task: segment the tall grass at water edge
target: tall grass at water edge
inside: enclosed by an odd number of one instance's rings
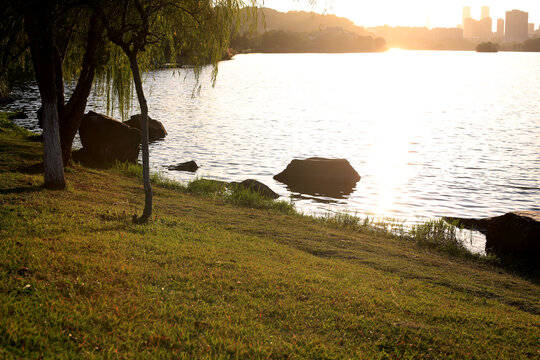
[[[344,228],[362,233],[375,234],[379,233],[406,241],[412,242],[420,246],[436,249],[453,255],[471,257],[477,257],[477,254],[473,254],[465,244],[466,239],[463,235],[463,228],[454,223],[449,223],[442,219],[430,219],[426,221],[408,226],[402,221],[395,219],[388,218],[378,219],[370,216],[360,217],[356,214],[352,215],[347,213],[329,213],[315,217],[317,220],[326,223],[331,226]]]
[[[448,223],[441,219],[431,219],[424,222],[407,227],[403,221],[388,218],[378,219],[369,216],[361,217],[356,214],[342,213],[329,213],[312,217],[316,220],[330,225],[364,233],[378,234],[384,234],[415,243],[420,246],[432,248],[454,255],[465,256],[475,256],[465,245],[463,236],[460,236],[460,228],[454,224]],[[272,200],[248,189],[240,187],[236,184],[229,184],[225,182],[207,179],[196,179],[185,185],[178,181],[169,178],[162,172],[154,172],[150,174],[152,183],[166,188],[203,196],[211,197],[226,203],[249,208],[271,210],[286,214],[295,214],[296,210],[291,202]],[[139,164],[127,163],[116,163],[114,169],[119,172],[129,176],[142,178],[142,168]]]
[[[242,187],[237,184],[229,184],[225,182],[207,179],[196,179],[185,185],[178,181],[169,178],[162,172],[152,172],[150,176],[151,183],[169,189],[181,191],[191,194],[210,197],[226,203],[249,208],[271,210],[286,214],[294,214],[296,212],[292,203],[284,201],[278,201],[265,197],[258,193]],[[135,177],[142,179],[142,168],[140,164],[116,162],[114,170],[128,176]]]

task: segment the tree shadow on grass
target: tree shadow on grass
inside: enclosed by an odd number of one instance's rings
[[[37,192],[45,189],[46,188],[42,185],[32,185],[28,186],[22,186],[13,188],[5,189],[0,189],[0,195],[19,194]]]
[[[25,174],[32,174],[30,175],[43,174],[44,172],[44,165],[43,161],[38,163],[26,166],[23,167],[18,169],[18,172]]]

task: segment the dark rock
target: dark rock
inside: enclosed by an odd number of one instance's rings
[[[252,179],[248,179],[239,183],[237,182],[231,182],[230,185],[234,185],[240,188],[248,189],[252,191],[261,195],[261,196],[273,199],[278,199],[279,195],[272,190],[266,185],[256,180]]]
[[[29,141],[38,142],[43,142],[43,134],[33,134],[35,135],[30,135],[28,138]]]
[[[445,218],[446,221],[453,220],[468,229],[474,229],[486,234],[486,252],[495,254],[502,257],[512,257],[530,261],[540,267],[540,212],[536,211],[522,211],[520,212],[511,212],[501,216],[483,219],[473,219]]]
[[[97,160],[93,158],[91,153],[86,149],[82,148],[77,150],[72,151],[72,157],[73,161],[78,162],[86,166],[91,167],[99,167],[97,168],[106,167],[104,168],[109,167],[110,164],[105,163],[102,161]]]
[[[164,127],[162,123],[149,117],[148,116],[149,123],[148,121],[149,135],[149,141],[153,141],[165,138],[167,134],[167,132]],[[127,125],[140,131],[141,127],[140,124],[141,118],[141,114],[130,116],[132,117],[127,121],[123,123]]]
[[[0,98],[0,105],[6,105],[15,101],[15,98],[13,96],[7,95],[9,96],[1,97]]]
[[[274,177],[274,179],[288,185],[289,189],[292,191],[306,194],[327,196],[337,198],[341,198],[348,194],[352,193],[357,183],[360,179],[359,175],[346,159],[328,159],[315,157],[302,160],[294,159],[287,167],[284,171]]]
[[[501,255],[534,260],[539,267],[540,265],[540,212],[528,211],[522,212],[513,212],[494,218],[489,226],[486,238],[486,251]]]
[[[14,120],[15,119],[28,119],[28,115],[24,114],[26,113],[19,111],[14,114],[10,116],[10,119]]]
[[[169,170],[180,171],[196,172],[197,171],[199,167],[196,163],[195,161],[190,161],[182,163],[173,166],[169,166],[168,168]]]
[[[137,161],[139,152],[140,136],[139,130],[129,127],[121,122],[107,116],[90,111],[89,113],[84,115],[79,130],[83,151],[85,157],[99,163],[110,163],[116,161]]]
[[[476,219],[472,218],[465,218],[447,217],[443,217],[444,220],[449,223],[456,226],[465,228],[466,229],[478,231],[485,235],[486,235],[490,224],[492,222],[493,218]]]

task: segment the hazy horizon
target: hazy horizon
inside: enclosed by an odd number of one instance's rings
[[[534,24],[537,30],[540,20],[540,1],[526,0],[468,0],[451,3],[439,0],[411,0],[407,2],[396,0],[380,0],[376,2],[341,0],[319,0],[315,6],[311,6],[307,0],[265,0],[263,6],[284,12],[297,10],[322,12],[348,18],[360,26],[370,27],[386,25],[395,26],[404,26],[451,27],[455,27],[461,23],[463,6],[472,6],[472,18],[480,18],[480,7],[485,6],[490,6],[490,15],[493,19],[504,18],[506,11],[518,9],[529,13],[529,22]]]

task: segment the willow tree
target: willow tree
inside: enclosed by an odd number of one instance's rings
[[[43,132],[44,148],[43,157],[45,186],[49,188],[65,188],[64,165],[71,164],[71,152],[73,140],[82,120],[88,97],[92,87],[96,67],[99,63],[96,56],[99,48],[105,44],[102,25],[89,7],[79,0],[56,1],[52,0],[30,0],[26,1],[6,0],[0,10],[3,21],[0,27],[0,45],[2,56],[0,56],[0,69],[2,74],[21,67],[24,62],[26,48],[30,49],[32,67],[41,98],[42,106],[41,116]],[[67,101],[64,91],[64,81],[78,79],[71,97]]]
[[[152,192],[149,169],[148,108],[141,76],[141,70],[147,70],[165,61],[163,48],[166,42],[171,62],[181,58],[195,66],[197,76],[205,63],[213,65],[213,81],[217,73],[217,65],[227,48],[232,33],[239,28],[240,10],[248,6],[252,8],[256,7],[258,0],[121,0],[115,1],[97,0],[92,2],[92,7],[105,27],[109,40],[120,48],[128,59],[141,112],[141,133],[143,177],[145,196],[145,205],[143,213],[136,221],[143,223],[150,218],[152,211]]]
[[[24,29],[23,15],[14,8],[15,7],[9,5],[0,7],[0,17],[3,21],[0,21],[0,98],[9,95],[9,81],[10,73],[17,72],[25,70],[27,50],[29,45]]]

